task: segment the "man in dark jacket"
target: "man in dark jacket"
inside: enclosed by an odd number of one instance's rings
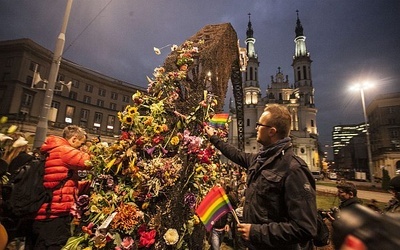
[[[343,181],[337,185],[338,194],[337,194],[339,199],[340,199],[339,209],[341,209],[352,206],[355,204],[359,204],[361,202],[360,201],[357,196],[357,190],[355,185],[351,182],[349,182]]]
[[[315,185],[315,181],[305,162],[294,154],[291,141],[289,137],[291,125],[291,116],[287,108],[276,104],[267,106],[256,124],[257,140],[263,147],[257,154],[243,152],[231,145],[219,139],[212,127],[206,127],[205,131],[210,137],[210,142],[223,153],[226,157],[242,167],[247,168],[247,188],[245,192],[245,200],[243,212],[243,222],[238,225],[238,231],[246,242],[249,249],[299,249],[302,244],[310,241],[317,231],[317,215]]]

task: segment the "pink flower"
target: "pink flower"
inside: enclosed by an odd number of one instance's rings
[[[121,250],[129,250],[133,249],[134,243],[134,241],[132,237],[130,236],[126,236],[128,237],[124,237],[123,241],[121,243],[121,248],[122,246]]]

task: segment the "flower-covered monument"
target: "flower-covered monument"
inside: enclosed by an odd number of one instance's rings
[[[202,60],[198,52],[206,45],[204,39],[185,41],[181,46],[172,46],[173,51],[167,59],[167,66],[155,68],[153,76],[148,78],[148,93],[137,92],[132,94],[132,102],[118,116],[122,127],[119,139],[113,144],[109,145],[97,141],[88,146],[92,156],[90,163],[92,170],[81,177],[83,181],[89,181],[91,186],[90,191],[80,194],[73,211],[74,220],[70,228],[74,233],[63,249],[203,249],[204,227],[195,213],[196,208],[211,187],[215,185],[220,175],[220,161],[218,155],[204,135],[204,126],[213,116],[218,106],[218,96],[206,90],[205,81],[199,81],[200,70],[197,60]],[[226,136],[226,130],[223,126],[218,131],[222,137]]]

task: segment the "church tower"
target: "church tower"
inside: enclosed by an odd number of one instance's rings
[[[308,165],[311,170],[320,170],[321,166],[318,153],[318,135],[316,121],[316,116],[317,110],[314,103],[314,90],[311,72],[311,65],[312,61],[306,47],[306,39],[302,25],[297,10],[297,18],[295,28],[295,49],[293,57],[292,65],[294,72],[294,81],[290,84],[288,75],[284,75],[279,66],[267,86],[266,95],[262,98],[258,76],[259,63],[255,47],[255,41],[253,27],[249,16],[248,27],[246,33],[245,48],[240,48],[240,55],[243,84],[244,98],[244,133],[245,145],[244,150],[247,152],[258,152],[260,148],[260,144],[256,140],[256,134],[255,125],[259,118],[263,112],[265,107],[274,103],[285,105],[291,113],[292,117],[292,126],[290,135],[292,139],[293,146],[295,153],[301,157]],[[235,108],[230,104],[230,109],[232,120],[230,124],[230,134],[228,140],[233,144],[237,139],[237,135]]]
[[[258,73],[259,65],[258,57],[256,52],[255,45],[256,40],[254,37],[254,33],[249,12],[248,28],[247,26],[245,45],[246,43],[246,56],[247,60],[245,68],[242,79],[244,79],[243,83],[244,99],[244,128],[245,150],[258,150],[258,144],[255,137],[255,128],[258,118],[261,114],[259,109],[263,110],[263,106],[261,102],[261,89],[260,89]]]

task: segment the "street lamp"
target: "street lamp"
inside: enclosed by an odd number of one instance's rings
[[[372,158],[371,146],[370,139],[369,126],[368,121],[365,104],[364,90],[373,87],[371,86],[373,85],[368,82],[364,82],[360,84],[355,84],[355,85],[351,87],[351,89],[360,91],[362,103],[364,119],[365,124],[366,128],[367,149],[368,163],[368,164],[370,175],[370,180],[373,185],[375,183],[374,176],[374,172]]]
[[[34,148],[39,148],[43,144],[47,134],[48,124],[48,116],[50,108],[52,103],[55,85],[58,73],[65,42],[65,35],[69,17],[72,4],[73,0],[68,0],[64,16],[60,34],[57,38],[56,43],[55,49],[50,70],[48,82],[44,98],[43,105],[39,118],[39,121],[36,130],[35,137],[33,145]]]

